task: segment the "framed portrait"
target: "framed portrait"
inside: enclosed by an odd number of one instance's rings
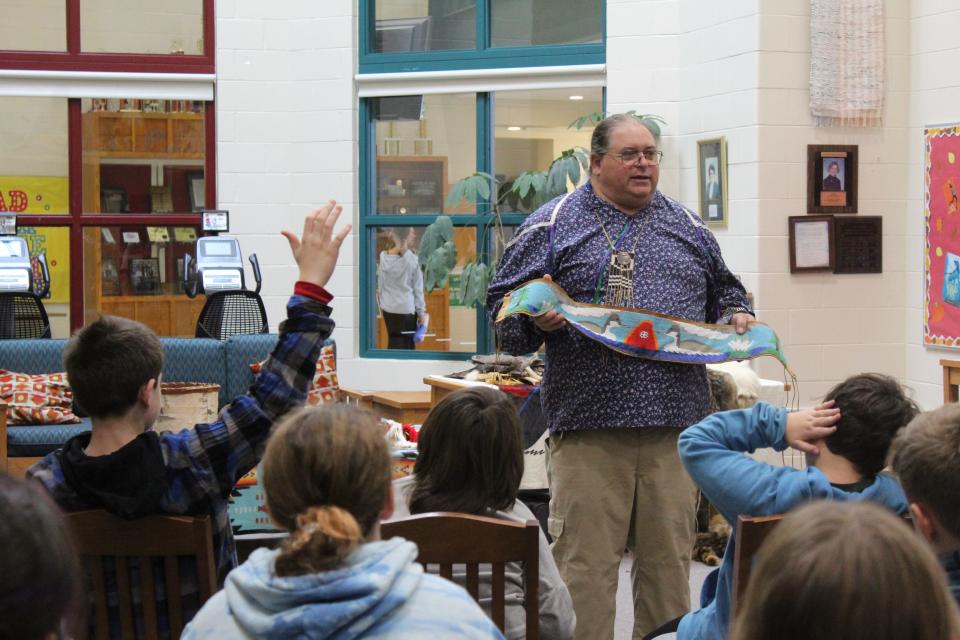
[[[159,259],[155,258],[139,258],[130,260],[129,273],[130,281],[135,295],[145,295],[160,293],[160,266]]]
[[[128,199],[126,190],[121,188],[101,188],[101,213],[124,213],[129,212]]]
[[[189,199],[190,209],[193,213],[201,211],[205,208],[205,184],[204,173],[201,171],[190,171],[185,173],[187,185],[187,191]]]
[[[727,162],[725,137],[697,141],[697,159],[699,194],[699,212],[702,219],[710,225],[726,226],[728,205],[727,194]]]
[[[789,216],[789,237],[790,273],[829,271],[833,271],[835,266],[834,231],[833,216],[825,215]]]
[[[808,145],[807,212],[815,214],[848,213],[857,213],[857,188],[858,176],[857,153],[858,147],[854,145]]]
[[[102,295],[120,295],[120,290],[119,273],[115,259],[111,257],[104,257],[101,263],[101,273]]]

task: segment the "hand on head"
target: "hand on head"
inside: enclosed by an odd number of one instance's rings
[[[563,316],[554,311],[550,311],[542,315],[533,318],[535,326],[542,331],[547,332],[552,332],[563,328],[567,322]],[[544,275],[542,279],[552,282],[551,275]]]
[[[342,209],[333,199],[306,217],[301,238],[297,238],[296,234],[285,230],[281,232],[288,241],[294,258],[299,268],[299,280],[316,284],[322,287],[326,285],[336,265],[341,245],[351,229],[351,225],[347,224],[334,236],[333,229]]]
[[[813,408],[789,413],[785,430],[785,438],[789,446],[806,453],[819,455],[820,450],[814,443],[832,435],[836,430],[835,424],[841,419],[840,410],[832,399]]]

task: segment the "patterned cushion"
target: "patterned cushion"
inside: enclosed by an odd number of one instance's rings
[[[6,413],[8,425],[39,424],[58,424],[76,423],[80,420],[74,415],[71,409],[73,395],[67,382],[65,373],[31,374],[18,373],[0,369],[0,400],[7,405]]]
[[[254,376],[248,367],[249,363],[265,359],[271,352],[275,346],[278,338],[277,334],[247,334],[233,336],[226,341],[226,366],[224,391],[231,400],[240,395],[245,394],[253,383]]]
[[[337,402],[339,395],[339,387],[336,369],[336,345],[331,343],[325,343],[317,360],[315,374],[310,388],[308,391],[307,406],[315,406]],[[249,365],[254,375],[259,374],[263,364],[263,360]]]
[[[10,426],[7,430],[8,440],[8,457],[40,457],[52,452],[59,448],[71,437],[90,430],[91,426],[89,418],[83,418],[79,424],[61,425]]]

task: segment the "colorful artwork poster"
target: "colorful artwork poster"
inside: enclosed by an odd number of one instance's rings
[[[18,236],[25,238],[34,269],[34,278],[35,286],[39,287],[42,281],[41,268],[36,257],[41,253],[45,254],[51,280],[50,291],[47,301],[51,303],[69,303],[70,279],[70,227],[19,227]]]
[[[960,124],[925,128],[925,250],[924,254],[925,272],[924,336],[924,343],[931,346],[960,347],[960,197]]]
[[[69,186],[67,177],[7,176],[0,176],[0,211],[29,215],[67,214],[69,210]]]

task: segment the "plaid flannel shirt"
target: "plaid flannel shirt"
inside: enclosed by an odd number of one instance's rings
[[[196,425],[176,433],[164,433],[159,437],[167,473],[168,488],[161,501],[160,512],[173,515],[210,516],[213,528],[213,549],[216,562],[218,583],[222,585],[227,573],[237,565],[236,550],[228,514],[228,497],[237,480],[255,467],[261,458],[273,424],[286,413],[305,404],[306,395],[323,342],[332,332],[335,323],[329,317],[330,307],[308,297],[293,295],[287,305],[287,320],[281,324],[278,342],[249,391],[222,409],[217,422]],[[100,507],[84,501],[67,485],[56,452],[45,457],[28,470],[27,476],[41,482],[64,510],[75,511]]]

